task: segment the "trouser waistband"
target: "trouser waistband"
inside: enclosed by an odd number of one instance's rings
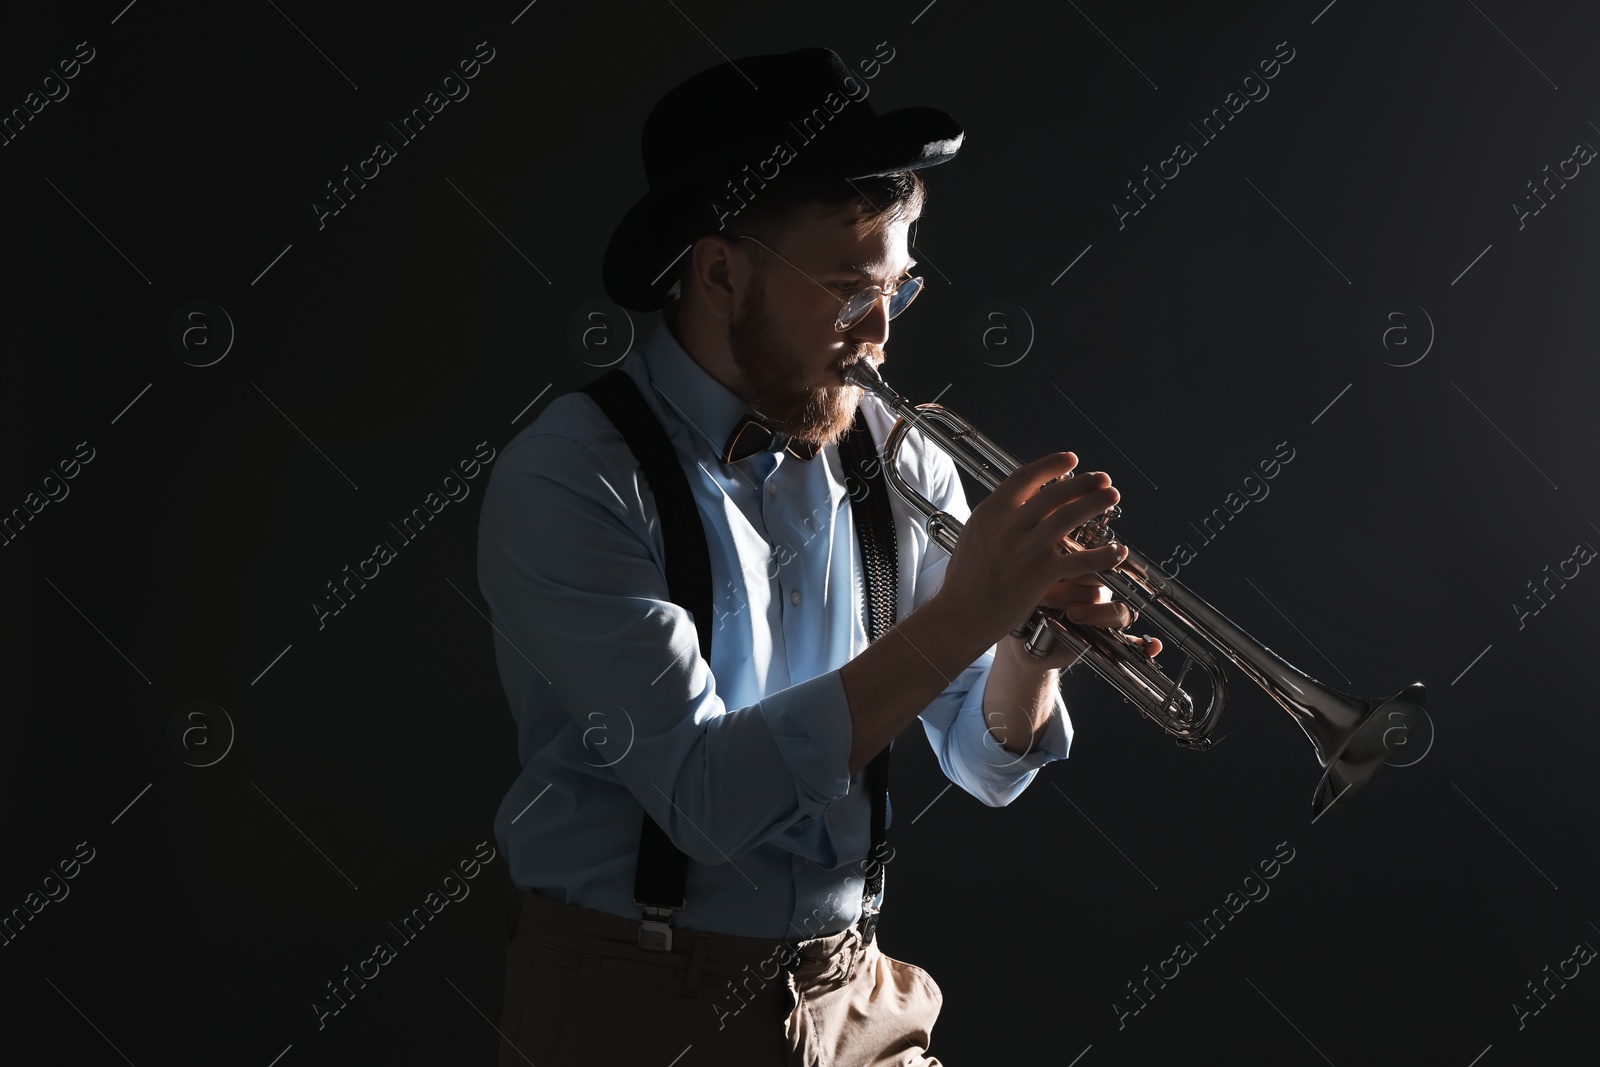
[[[575,955],[602,956],[636,965],[686,971],[686,984],[692,988],[702,974],[734,979],[749,970],[769,979],[784,971],[801,980],[818,978],[831,971],[848,973],[870,941],[860,922],[839,933],[806,939],[767,939],[688,929],[676,930],[670,951],[643,950],[638,943],[639,921],[554,901],[535,892],[515,890],[508,918],[508,935],[520,925],[533,939]]]

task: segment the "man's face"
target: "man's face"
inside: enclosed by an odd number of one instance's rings
[[[914,261],[906,255],[909,220],[898,221],[876,233],[863,232],[850,205],[835,210],[817,209],[772,245],[778,256],[749,241],[741,241],[757,268],[745,299],[729,321],[728,343],[733,360],[751,389],[750,406],[792,437],[822,445],[836,444],[851,427],[863,390],[843,380],[841,370],[861,358],[880,366],[889,332],[884,302],[880,299],[861,320],[842,333],[833,329],[842,301],[855,291],[875,284],[893,286]]]

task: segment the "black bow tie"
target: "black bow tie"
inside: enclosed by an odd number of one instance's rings
[[[786,452],[803,461],[808,461],[815,457],[819,449],[815,443],[796,440],[781,432],[772,430],[759,420],[748,415],[733,429],[722,452],[724,462],[737,462],[761,452]]]

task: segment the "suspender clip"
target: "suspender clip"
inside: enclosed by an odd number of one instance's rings
[[[857,924],[862,940],[863,946],[870,945],[874,939],[876,927],[881,913],[864,902],[862,914]]]
[[[643,916],[638,929],[638,944],[640,948],[651,951],[670,952],[672,948],[672,933],[671,918],[675,909],[646,905],[642,905]]]

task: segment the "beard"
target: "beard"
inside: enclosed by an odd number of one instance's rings
[[[744,302],[729,322],[728,341],[731,355],[751,392],[746,402],[774,428],[798,440],[816,443],[820,448],[837,444],[852,427],[862,393],[860,387],[844,383],[819,386],[807,383],[806,372],[811,364],[787,342],[764,303],[764,288],[758,280],[748,291]],[[885,359],[878,345],[862,344],[833,369],[842,370],[849,364],[866,358],[876,367]]]

